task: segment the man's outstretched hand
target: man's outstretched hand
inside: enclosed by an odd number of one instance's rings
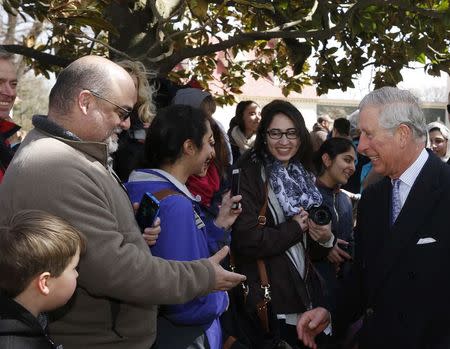
[[[297,323],[297,331],[298,337],[304,344],[306,346],[310,348],[317,349],[317,346],[315,342],[315,337],[323,331],[328,325],[330,321],[330,314],[326,308],[318,307],[313,309],[302,314]]]
[[[215,254],[208,259],[212,264],[214,268],[215,272],[215,284],[214,291],[223,291],[228,290],[234,287],[245,280],[247,278],[243,275],[227,271],[220,265],[220,261],[226,257],[229,252],[229,247],[225,246]]]

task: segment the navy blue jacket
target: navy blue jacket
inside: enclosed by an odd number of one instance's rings
[[[365,189],[358,207],[357,224],[355,231],[355,255],[351,277],[339,303],[338,315],[349,322],[363,316],[363,325],[360,333],[359,349],[396,349],[400,348],[417,349],[439,349],[450,348],[449,314],[450,310],[450,280],[447,275],[450,265],[450,238],[449,219],[450,197],[450,167],[429,151],[429,157],[412,187],[396,221],[391,227],[390,221],[392,187],[389,177]]]
[[[350,243],[346,249],[352,256],[353,236],[353,227],[352,204],[348,196],[337,189],[332,189],[325,186],[318,180],[316,184],[323,198],[323,205],[330,209],[332,216],[332,231],[335,237],[346,241]],[[334,319],[334,314],[336,306],[336,300],[338,289],[341,285],[339,278],[348,273],[351,261],[346,261],[341,265],[339,274],[337,275],[335,267],[326,257],[321,260],[314,263],[317,270],[323,278],[325,282],[325,295],[332,314]]]

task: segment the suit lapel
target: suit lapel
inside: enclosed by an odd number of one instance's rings
[[[377,293],[404,251],[409,247],[417,242],[419,232],[425,221],[431,214],[435,206],[439,200],[440,194],[438,181],[440,169],[440,160],[435,157],[430,155],[422,170],[413,185],[405,203],[394,225],[389,229],[383,229],[388,233],[384,235],[384,246],[379,256],[377,266],[374,271],[371,295],[368,302],[372,302]],[[388,212],[386,222],[385,227],[389,227],[390,217],[390,212]],[[392,198],[392,189],[390,186],[390,193],[389,198]],[[390,202],[387,206],[390,208],[391,204]]]

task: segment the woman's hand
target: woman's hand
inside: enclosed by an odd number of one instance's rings
[[[142,236],[149,246],[152,246],[156,244],[159,234],[161,231],[160,223],[160,219],[161,218],[157,217],[154,222],[152,226],[152,227],[145,228],[144,232]]]
[[[323,244],[327,242],[331,239],[333,235],[331,231],[331,222],[326,225],[319,225],[315,223],[310,219],[308,219],[309,230],[308,231],[310,235],[313,240]]]
[[[230,190],[223,197],[220,209],[217,217],[214,222],[218,227],[226,230],[230,228],[237,218],[242,211],[240,204],[239,203],[238,208],[234,209],[232,207],[233,203],[238,203],[242,200],[242,195],[237,195],[230,198]]]
[[[300,212],[296,215],[291,218],[296,221],[300,226],[301,227],[301,231],[304,232],[308,230],[308,212],[302,208],[300,208]]]
[[[339,245],[343,245],[347,246],[349,243],[346,241],[341,239],[337,239],[337,243],[334,246],[329,252],[327,257],[329,261],[338,266],[347,260],[351,260],[352,258],[347,252],[342,249],[341,249]]]

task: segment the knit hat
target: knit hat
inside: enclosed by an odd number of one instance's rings
[[[206,97],[210,96],[210,93],[201,90],[196,88],[185,88],[177,91],[175,96],[172,101],[172,104],[187,105],[195,108],[199,108],[201,104]]]

